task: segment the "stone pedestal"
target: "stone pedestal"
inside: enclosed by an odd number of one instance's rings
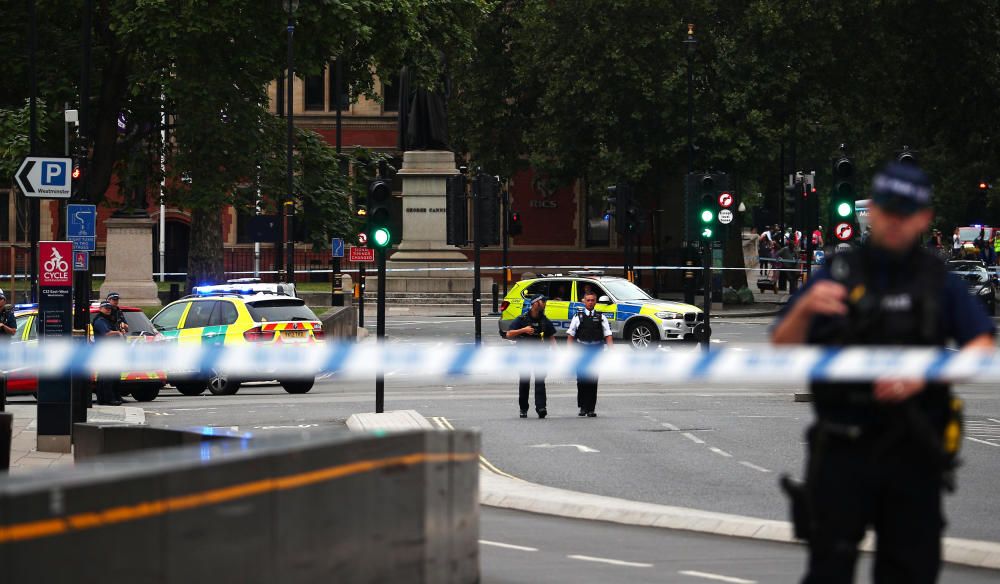
[[[438,261],[467,262],[466,257],[456,248],[446,243],[446,181],[448,177],[458,174],[453,153],[445,151],[409,151],[404,153],[403,167],[398,173],[402,180],[403,240],[390,258],[393,262],[404,261],[434,262]]]
[[[398,173],[402,179],[403,240],[387,262],[388,269],[406,269],[400,272],[390,272],[387,276],[387,292],[405,294],[460,293],[468,295],[473,287],[473,265],[458,248],[447,244],[446,227],[447,206],[446,183],[448,177],[458,174],[453,153],[445,151],[409,151],[404,153],[403,167]],[[368,278],[368,289],[374,289],[373,278]]]
[[[112,291],[120,293],[122,304],[133,306],[160,306],[157,285],[153,280],[152,245],[155,220],[148,218],[110,218],[105,223],[107,229],[106,268],[105,280],[100,289],[100,297],[104,298]]]

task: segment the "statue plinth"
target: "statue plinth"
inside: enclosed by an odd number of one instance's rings
[[[156,221],[149,218],[132,217],[128,218],[111,218],[105,221],[107,231],[105,280],[100,289],[101,299],[113,291],[121,294],[122,304],[133,306],[161,306],[156,283],[153,281],[152,256],[153,229]]]

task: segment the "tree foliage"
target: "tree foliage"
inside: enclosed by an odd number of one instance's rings
[[[689,0],[565,0],[558,2],[502,2],[478,30],[474,57],[455,82],[459,89],[452,104],[456,140],[474,159],[494,162],[502,173],[519,157],[562,183],[582,177],[598,185],[626,179],[636,182],[645,195],[672,209],[681,204],[682,179],[687,165],[687,82],[686,23],[696,24],[697,49],[693,52],[695,168],[727,171],[742,194],[764,192],[763,204],[776,207],[780,191],[781,150],[786,152],[785,171],[817,170],[821,190],[830,186],[830,159],[842,143],[856,160],[861,185],[904,144],[919,151],[919,161],[934,178],[941,224],[958,224],[979,180],[997,177],[999,119],[991,114],[1000,107],[1000,4],[986,0],[929,4],[913,0],[848,0],[836,3],[812,2]]]
[[[91,155],[84,191],[92,200],[101,200],[115,176],[130,191],[145,190],[159,182],[160,116],[164,107],[171,119],[167,171],[170,203],[192,211],[189,277],[200,281],[221,278],[221,236],[208,232],[218,229],[218,213],[225,205],[237,203],[237,186],[252,181],[263,161],[277,157],[266,91],[268,83],[284,74],[286,55],[286,14],[281,0],[246,2],[242,0],[94,0],[91,117],[83,132]],[[482,14],[483,0],[368,0],[361,2],[321,1],[301,2],[295,14],[295,71],[300,75],[316,74],[335,56],[344,62],[345,80],[354,95],[373,92],[372,70],[397,70],[405,63],[418,73],[418,80],[430,84],[446,61],[460,61],[470,42],[472,25]],[[84,3],[78,0],[36,0],[39,24],[39,90],[53,109],[65,101],[74,102],[80,71],[80,25]],[[0,107],[19,105],[27,95],[27,2],[16,2],[0,24],[0,42],[13,48],[0,81]],[[296,178],[297,188],[318,188],[326,195],[343,194],[344,180],[331,181],[328,169],[309,163],[328,156],[309,137],[302,147],[312,158],[297,161],[299,171],[319,174]],[[50,124],[43,150],[53,152],[56,134]],[[275,181],[268,198],[283,197],[285,188]],[[295,192],[295,197],[318,200],[314,193]],[[347,197],[341,196],[330,204],[343,204]]]

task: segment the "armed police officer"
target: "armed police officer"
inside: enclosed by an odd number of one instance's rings
[[[115,319],[112,312],[113,306],[111,302],[105,301],[99,305],[99,313],[95,318],[92,325],[95,342],[106,342],[110,340],[121,340],[124,334],[118,327],[119,323]],[[114,385],[118,375],[99,373],[96,387],[96,391],[99,405],[121,406],[124,401],[118,393]]]
[[[129,328],[123,312],[120,307],[120,294],[116,292],[110,292],[106,298],[106,301],[112,305],[111,316],[116,325],[115,329],[125,334],[129,333]]]
[[[611,328],[604,314],[596,310],[597,296],[593,290],[587,290],[582,299],[584,306],[573,318],[567,331],[569,345],[576,343],[588,351],[597,351],[603,343],[610,347],[613,343]],[[579,410],[578,416],[596,417],[596,408],[598,381],[597,373],[580,370],[578,374],[577,385],[578,391],[577,399]]]
[[[506,338],[514,341],[521,345],[523,350],[529,344],[541,347],[543,343],[555,345],[555,338],[556,330],[553,324],[544,314],[547,298],[543,295],[537,295],[530,299],[530,307],[529,311],[519,316],[512,321],[510,328],[506,334]],[[532,369],[521,370],[519,382],[519,398],[520,418],[526,418],[529,406],[529,393],[532,374],[534,372],[535,386],[535,406],[538,417],[544,419],[547,415],[547,401],[544,366],[539,366]]]
[[[12,306],[8,304],[4,292],[0,289],[0,340],[4,340],[8,341],[12,339],[16,333],[17,325],[16,318]]]
[[[809,447],[805,486],[800,489],[785,483],[792,496],[797,535],[808,540],[810,553],[805,584],[852,582],[858,545],[870,525],[878,535],[873,582],[935,583],[941,560],[940,541],[944,524],[941,491],[948,484],[957,448],[958,414],[948,385],[903,378],[869,382],[811,383],[816,422],[808,431]],[[860,248],[837,253],[788,304],[772,331],[772,341],[779,344],[803,343],[832,346],[879,345],[938,347],[954,344],[964,350],[993,349],[995,327],[964,284],[918,242],[932,220],[930,180],[917,166],[893,163],[874,178],[870,217],[871,237]]]

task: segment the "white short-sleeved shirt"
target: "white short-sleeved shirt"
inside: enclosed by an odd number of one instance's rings
[[[596,309],[592,311],[583,310],[574,315],[567,332],[569,336],[575,337],[578,328],[580,324],[580,313],[589,316],[600,311],[596,311]],[[601,319],[603,335],[603,337],[612,336],[612,332],[606,316]]]

